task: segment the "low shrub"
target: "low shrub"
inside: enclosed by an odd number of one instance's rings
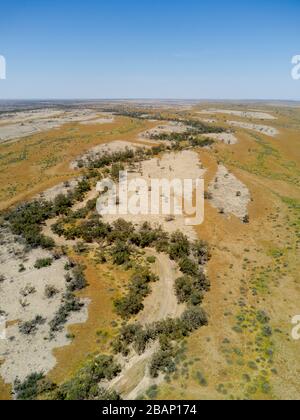
[[[20,334],[21,333],[25,335],[30,335],[35,333],[36,332],[39,325],[43,325],[46,321],[44,318],[38,315],[33,319],[33,320],[22,323],[19,327]]]
[[[42,259],[38,259],[35,264],[34,266],[36,269],[40,269],[48,267],[52,265],[53,261],[53,259],[51,258],[44,258]]]
[[[43,373],[34,373],[27,376],[23,382],[18,379],[15,380],[14,385],[14,390],[15,396],[17,400],[35,400],[39,394],[43,394],[43,393],[52,391],[56,387],[53,383],[45,379],[45,378]]]
[[[51,336],[56,332],[60,331],[63,327],[65,323],[66,323],[71,312],[77,312],[81,310],[83,306],[79,299],[75,297],[72,293],[66,293],[63,298],[62,304],[49,324],[50,328],[50,336]]]
[[[68,282],[67,289],[70,292],[78,291],[84,289],[87,285],[87,283],[84,272],[84,267],[77,265],[72,271],[72,275],[70,281]]]

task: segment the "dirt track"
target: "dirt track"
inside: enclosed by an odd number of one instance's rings
[[[159,276],[159,281],[152,285],[152,294],[148,296],[144,302],[144,311],[138,316],[137,321],[144,325],[168,318],[175,318],[181,315],[184,309],[184,305],[179,305],[174,291],[174,282],[180,275],[175,263],[171,261],[167,255],[163,254],[159,254],[152,250],[148,250],[148,254],[156,257],[156,262],[153,267],[153,272]],[[121,358],[120,362],[124,367],[121,374],[109,386],[120,393],[125,400],[135,400],[138,396],[143,394],[152,385],[159,383],[162,379],[162,377],[155,379],[151,378],[148,371],[148,365],[150,360],[159,347],[158,343],[152,343],[141,356],[134,353],[130,356],[126,358]]]
[[[183,305],[178,304],[174,291],[174,283],[176,278],[180,277],[180,273],[174,262],[172,262],[166,254],[159,254],[149,249],[149,255],[156,257],[156,261],[152,268],[154,273],[159,277],[159,281],[152,285],[152,294],[146,298],[144,302],[144,309],[138,318],[138,321],[144,325],[150,323],[158,321],[170,317],[175,318],[181,315],[183,311]]]

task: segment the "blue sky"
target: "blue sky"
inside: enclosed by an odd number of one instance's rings
[[[0,80],[0,99],[33,98],[160,98],[261,99],[300,99],[300,82],[291,78],[292,56],[300,53],[300,0],[209,1],[193,0],[122,0],[86,0],[82,1],[34,0],[12,0],[1,4],[0,23],[0,55],[5,56],[7,63],[7,80]]]

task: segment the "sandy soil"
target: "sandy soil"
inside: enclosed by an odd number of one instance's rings
[[[200,118],[199,120],[203,122],[203,123],[212,124],[216,123],[217,121],[216,119],[212,119],[211,117],[211,119],[207,118]]]
[[[272,137],[276,137],[279,133],[279,132],[276,128],[264,125],[260,125],[256,124],[243,122],[237,121],[228,121],[228,124],[232,125],[232,126],[246,129],[255,131]]]
[[[175,280],[182,275],[179,270],[175,262],[170,260],[166,254],[158,253],[148,249],[147,255],[155,256],[156,262],[152,266],[153,273],[159,277],[159,281],[151,285],[152,293],[144,301],[144,310],[138,317],[139,322],[144,325],[168,318],[175,318],[181,315],[184,310],[184,305],[178,304],[174,291]]]
[[[162,124],[147,131],[140,134],[139,137],[141,139],[146,139],[150,140],[153,135],[167,134],[172,133],[184,133],[188,128],[186,125],[179,122],[170,122],[170,123],[162,125]]]
[[[229,145],[233,145],[238,143],[238,140],[236,136],[232,133],[216,133],[214,134],[206,134],[205,136],[212,139],[217,140]]]
[[[90,159],[94,159],[101,155],[101,154],[117,152],[125,151],[127,148],[134,150],[141,146],[137,144],[131,142],[125,141],[119,141],[117,140],[112,142],[103,144],[96,146],[91,149],[85,154],[80,156],[74,161],[70,164],[71,169],[78,169],[78,162],[82,162],[87,165]],[[144,144],[143,147],[147,147]]]
[[[63,114],[62,110],[46,108],[45,109],[33,110],[24,111],[16,112],[9,112],[0,114],[0,125],[4,125],[14,123],[30,122],[36,120],[43,119],[47,119],[57,117]]]
[[[186,150],[178,153],[173,152],[164,154],[159,158],[155,158],[142,162],[136,167],[135,171],[128,173],[128,180],[129,184],[133,180],[138,179],[146,181],[148,188],[148,202],[150,211],[151,197],[151,181],[152,179],[173,181],[175,179],[181,180],[190,179],[194,180],[203,178],[205,171],[199,162],[199,158],[198,154],[192,151]],[[161,211],[157,214],[130,214],[122,215],[119,211],[114,215],[103,215],[104,220],[111,223],[119,218],[125,218],[135,224],[140,225],[146,220],[154,226],[162,226],[164,230],[171,233],[176,231],[181,230],[192,239],[196,238],[194,227],[186,225],[186,219],[184,215],[178,215],[174,214],[173,203],[181,203],[183,196],[173,191],[170,198],[162,193],[160,197],[161,204],[170,205],[171,213],[165,214]],[[129,193],[129,202],[134,202],[138,208],[143,200],[141,191],[138,188]],[[110,195],[102,195],[102,204],[105,204]],[[171,221],[169,216],[172,216]]]
[[[60,306],[62,295],[66,290],[64,277],[65,273],[64,266],[67,261],[64,257],[57,260],[49,267],[38,270],[34,266],[37,259],[51,257],[51,253],[38,249],[25,253],[24,249],[6,229],[1,229],[1,243],[0,248],[1,274],[5,279],[0,285],[0,308],[5,314],[8,323],[6,340],[0,340],[0,359],[5,361],[0,365],[0,374],[6,383],[13,383],[17,377],[22,380],[29,374],[42,371],[47,373],[55,366],[56,360],[52,353],[53,349],[67,345],[69,341],[66,337],[68,325],[85,322],[87,318],[87,303],[80,313],[72,314],[62,331],[56,335],[55,339],[49,340],[49,323]],[[38,327],[36,333],[27,336],[19,332],[19,323],[33,320],[38,314],[46,320],[44,324]],[[45,296],[45,285],[52,285],[60,292],[49,300]],[[34,291],[25,297],[28,286],[33,287]],[[23,272],[19,272],[19,264],[23,264],[25,268]]]
[[[236,116],[250,119],[269,120],[273,120],[278,119],[272,115],[268,113],[255,111],[242,111],[223,109],[207,109],[209,110],[204,110],[197,113],[200,114],[224,114]]]
[[[8,142],[29,136],[38,133],[58,128],[65,124],[75,122],[97,124],[101,123],[112,122],[112,118],[110,114],[107,118],[102,115],[100,115],[93,110],[85,109],[66,111],[47,109],[43,110],[35,111],[13,112],[8,114],[4,114],[0,120],[0,143]]]
[[[212,195],[210,202],[212,206],[223,212],[226,216],[231,214],[241,219],[248,214],[248,206],[251,200],[250,193],[246,186],[227,170],[223,165],[219,165],[215,179],[209,186],[208,190]]]
[[[70,192],[75,189],[79,182],[81,178],[79,176],[79,178],[71,180],[70,181],[61,183],[51,188],[36,196],[37,199],[44,199],[50,201],[54,200],[58,195],[62,194],[66,195]]]
[[[114,122],[115,120],[114,116],[110,115],[112,116],[107,115],[106,117],[105,115],[99,118],[85,121],[80,122],[82,123],[80,124],[87,125],[104,124],[109,124]]]

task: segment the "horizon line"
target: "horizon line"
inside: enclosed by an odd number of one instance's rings
[[[281,102],[300,102],[300,98],[298,99],[291,99],[287,98],[283,99],[275,98],[175,98],[177,97],[169,98],[162,98],[140,97],[125,97],[101,98],[90,98],[84,97],[80,98],[76,97],[71,98],[65,97],[67,98],[0,98],[0,102],[5,101],[222,101],[234,101],[232,102],[241,101],[255,101],[264,102],[268,101]]]

